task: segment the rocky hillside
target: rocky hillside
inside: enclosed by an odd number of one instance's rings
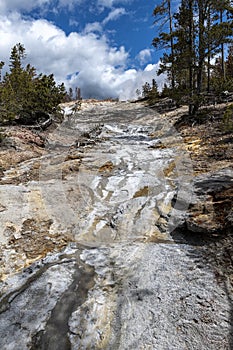
[[[223,126],[223,117],[227,104],[201,112],[198,119],[190,119],[185,108],[164,113],[147,108],[141,103],[100,102],[88,101],[79,112],[69,105],[64,106],[67,112],[73,110],[60,125],[52,125],[45,131],[35,131],[17,127],[7,127],[4,132],[6,136],[0,148],[0,192],[0,241],[1,251],[0,348],[5,350],[16,349],[157,349],[193,349],[200,350],[231,349],[233,345],[232,333],[233,299],[232,196],[233,192],[232,133]]]

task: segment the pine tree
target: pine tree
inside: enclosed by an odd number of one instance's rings
[[[228,51],[228,55],[225,64],[226,75],[225,79],[223,79],[222,72],[222,61],[221,63],[222,58],[221,56],[216,59],[215,63],[212,67],[211,79],[210,80],[212,89],[217,96],[222,94],[223,91],[233,91],[233,50],[232,46],[230,46]]]
[[[228,54],[225,66],[226,66],[226,77],[230,79],[233,79],[233,45],[232,45],[229,47]]]
[[[167,52],[163,55],[161,67],[158,73],[167,72],[169,80],[174,79],[176,90],[182,94],[189,95],[189,109],[190,113],[195,113],[201,103],[202,99],[201,95],[206,89],[210,90],[210,60],[215,55],[223,51],[224,45],[232,42],[233,28],[232,17],[233,9],[229,0],[182,0],[178,12],[174,14],[173,30],[171,34],[161,32],[158,37],[154,39],[153,45],[158,45],[160,39],[163,47],[170,48],[170,40],[172,35],[173,41],[173,48],[172,53]],[[207,66],[207,79],[206,76],[206,64]]]
[[[162,3],[156,6],[153,12],[153,16],[156,18],[154,23],[161,22],[162,20],[162,26],[167,23],[166,18],[168,18],[169,24],[169,32],[160,32],[159,36],[155,38],[154,38],[152,43],[155,48],[169,48],[170,50],[170,54],[166,56],[166,59],[164,59],[164,64],[166,65],[166,69],[168,72],[168,67],[170,67],[169,71],[171,83],[171,87],[174,88],[175,86],[175,80],[173,68],[174,56],[174,49],[173,26],[173,16],[171,6],[171,1],[169,0],[163,0]],[[167,65],[165,64],[168,63]]]
[[[152,86],[148,94],[148,101],[149,105],[153,105],[154,104],[158,101],[159,95],[158,89],[158,85],[155,79],[152,79]]]
[[[155,79],[152,79],[152,85],[149,84],[151,83],[146,82],[142,87],[142,96],[147,99],[149,105],[152,105],[157,102],[159,96],[158,87],[157,83],[156,83]]]
[[[216,1],[213,1],[213,6],[215,10],[217,15],[217,19],[219,20],[221,28],[225,30],[231,29],[229,28],[227,28],[229,26],[231,17],[232,17],[232,12],[231,1],[229,0],[220,0]],[[221,56],[222,72],[222,76],[224,80],[226,78],[225,63],[225,53],[224,42],[221,42],[220,49],[221,47]],[[228,16],[228,22],[224,21],[224,17]]]
[[[12,49],[10,59],[10,71],[5,74],[2,84],[0,86],[0,120],[13,120],[16,118],[22,123],[35,122],[42,114],[46,115],[57,112],[59,103],[61,103],[66,94],[64,84],[56,85],[53,74],[49,75],[49,76],[41,74],[37,76],[35,68],[29,64],[24,69],[22,62],[25,57],[25,49],[22,44],[17,44]]]
[[[176,43],[174,49],[174,70],[176,73],[176,79],[178,86],[178,88],[181,92],[183,94],[189,95],[190,99],[189,105],[190,113],[192,113],[192,102],[194,91],[194,72],[196,65],[196,59],[195,52],[196,48],[195,43],[195,32],[194,13],[193,9],[194,5],[193,0],[182,0],[179,10],[179,13],[175,15],[176,22],[175,26],[176,30],[175,34],[176,36]]]

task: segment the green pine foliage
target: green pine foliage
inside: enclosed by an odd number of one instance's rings
[[[233,90],[233,46],[230,46],[228,51],[228,55],[226,59],[226,61],[224,61],[225,71],[225,76],[223,80],[222,71],[223,64],[221,58],[216,59],[215,64],[212,66],[211,83],[212,90],[216,93],[217,96],[221,94],[223,91],[227,91],[232,92]]]
[[[149,105],[153,105],[154,104],[158,101],[159,97],[158,87],[156,82],[154,78],[152,81],[152,85],[150,85],[147,81],[142,87],[142,93],[143,97],[147,99]]]
[[[4,76],[2,81],[0,81],[0,122],[3,123],[12,121],[16,119],[26,124],[35,122],[43,115],[56,114],[59,110],[59,105],[63,100],[66,94],[64,84],[58,85],[55,82],[53,74],[47,76],[42,74],[37,75],[35,68],[29,64],[25,67],[23,67],[22,62],[25,57],[25,49],[23,45],[19,43],[12,48],[10,59],[9,71]],[[0,67],[0,71],[4,64],[2,61]]]
[[[170,1],[166,0],[162,0],[160,5],[157,5],[153,14],[156,19],[155,23],[159,23],[162,14],[166,14],[170,24],[165,27],[166,31],[160,30],[159,35],[153,39],[152,45],[159,50],[161,48],[166,49],[161,60],[160,68],[158,74],[167,73],[169,85],[166,93],[169,93],[170,88],[171,97],[175,96],[176,100],[187,103],[188,100],[190,114],[194,114],[198,109],[203,101],[202,95],[211,92],[215,93],[217,89],[232,90],[232,81],[233,77],[232,64],[232,49],[226,62],[225,59],[225,49],[230,46],[233,41],[233,10],[232,1],[228,0],[181,0],[180,5],[176,13],[171,14]],[[217,77],[215,67],[212,67],[212,59],[218,55],[220,57],[219,74]]]

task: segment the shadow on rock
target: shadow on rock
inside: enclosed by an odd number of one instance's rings
[[[229,348],[233,350],[233,229],[233,184],[232,169],[222,169],[219,173],[209,174],[205,174],[197,177],[194,183],[194,195],[195,199],[190,208],[188,216],[182,228],[178,228],[171,234],[175,242],[181,244],[187,244],[195,247],[195,256],[193,257],[197,266],[201,265],[210,270],[214,273],[217,282],[222,288],[227,296],[231,311],[230,319],[228,321],[231,328],[229,336]]]

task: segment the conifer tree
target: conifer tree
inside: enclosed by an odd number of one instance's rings
[[[142,87],[142,96],[147,99],[149,105],[152,105],[157,102],[159,96],[158,87],[157,83],[156,83],[155,79],[152,79],[152,85],[149,84],[151,83],[146,82]],[[140,94],[140,91],[139,92]]]
[[[162,62],[158,74],[166,71],[171,83],[171,71],[174,82],[170,84],[171,88],[175,84],[176,90],[178,90],[183,94],[189,95],[190,99],[190,113],[195,113],[201,102],[201,93],[210,87],[206,87],[206,65],[207,63],[208,86],[210,82],[210,60],[217,54],[223,51],[224,44],[228,44],[232,42],[233,28],[232,15],[233,9],[229,0],[182,0],[178,12],[173,15],[173,32],[168,34],[161,32],[158,37],[153,40],[153,45],[158,47],[159,39],[163,47],[170,47],[171,35],[173,39],[173,47],[172,54],[167,52],[163,55]]]
[[[229,47],[228,54],[226,61],[226,77],[232,79],[233,81],[233,45],[232,45]]]
[[[162,26],[167,23],[166,18],[168,18],[169,24],[169,29],[168,33],[166,32],[160,32],[159,36],[155,38],[154,38],[152,43],[155,48],[168,48],[170,49],[170,53],[167,57],[165,53],[166,58],[164,61],[171,63],[169,73],[170,75],[171,85],[173,89],[175,86],[175,80],[173,68],[174,56],[174,50],[173,27],[173,17],[171,5],[171,1],[169,0],[163,0],[162,3],[156,6],[153,12],[153,16],[155,17],[155,22],[153,23],[161,22],[162,20]],[[167,68],[168,70],[168,65]]]
[[[19,43],[13,47],[11,51],[9,72],[6,73],[0,86],[0,121],[14,120],[16,118],[22,122],[35,122],[42,114],[46,115],[57,112],[59,103],[61,103],[66,93],[65,90],[64,84],[56,85],[53,74],[49,75],[37,75],[35,68],[29,64],[24,69],[22,62],[25,57],[25,49],[23,45]]]

